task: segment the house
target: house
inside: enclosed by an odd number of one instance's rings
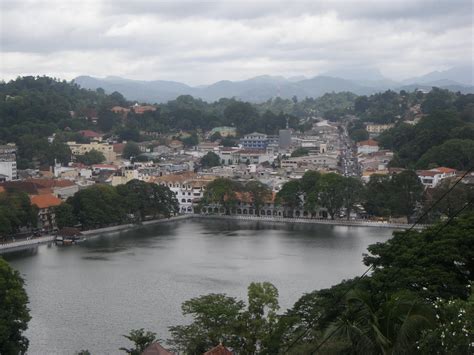
[[[67,144],[71,150],[71,151],[74,156],[83,155],[93,150],[99,151],[103,154],[105,158],[107,163],[113,163],[116,159],[116,154],[113,145],[106,144],[97,142],[92,142],[88,144],[82,144],[74,142],[67,142]]]
[[[51,189],[53,195],[60,199],[65,200],[69,197],[73,196],[77,192],[79,191],[79,188],[73,181],[61,179],[27,179],[26,181],[34,184],[40,188],[45,189]]]
[[[184,146],[182,142],[178,140],[172,140],[168,145],[168,146],[172,151],[177,152],[180,150],[182,150]]]
[[[428,170],[420,170],[416,172],[422,184],[427,188],[434,188],[443,180],[447,178],[456,177],[456,170],[450,168],[444,167],[441,167]]]
[[[379,150],[379,146],[377,141],[370,139],[368,140],[362,141],[357,143],[357,153],[362,154],[367,154],[371,153],[376,152]]]
[[[61,205],[62,201],[58,198],[51,194],[43,194],[41,195],[34,195],[30,196],[31,204],[38,207],[38,227],[48,231],[51,231],[57,228],[55,216],[54,207]]]
[[[148,347],[147,346],[141,354],[142,355],[174,355],[174,353],[166,349],[157,342],[152,342]]]
[[[152,112],[157,110],[158,109],[154,106],[148,105],[140,105],[137,103],[131,107],[131,110],[136,114],[140,114],[140,115],[150,111]]]
[[[218,133],[219,133],[221,137],[235,137],[237,133],[235,127],[222,126],[220,127],[215,127],[210,131],[209,136],[210,137],[215,134]]]
[[[233,355],[233,353],[224,346],[221,344],[219,344],[219,345],[215,347],[204,353],[204,355]]]
[[[111,111],[114,113],[122,115],[124,118],[130,111],[130,109],[123,107],[119,106],[115,106],[111,108]]]
[[[101,142],[102,140],[103,135],[91,130],[82,130],[78,132],[81,136],[88,139],[92,141]]]
[[[367,132],[370,134],[377,135],[395,126],[393,125],[395,124],[380,124],[368,123],[366,127]]]

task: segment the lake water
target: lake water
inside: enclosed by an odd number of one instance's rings
[[[157,225],[118,234],[100,236],[76,246],[61,247],[44,245],[33,249],[3,256],[25,277],[32,318],[26,335],[30,340],[29,354],[71,354],[82,349],[89,349],[92,354],[117,354],[119,347],[131,345],[121,335],[134,328],[144,328],[155,331],[162,340],[168,337],[167,327],[187,322],[181,314],[181,303],[190,298],[210,293],[223,293],[245,299],[247,285],[253,281],[270,281],[279,289],[282,311],[290,307],[303,293],[330,286],[365,271],[361,258],[369,244],[387,240],[393,231],[380,228],[330,226],[324,225],[288,225],[253,222],[187,220]]]

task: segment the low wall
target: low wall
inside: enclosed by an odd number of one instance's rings
[[[413,224],[392,223],[361,220],[349,220],[339,219],[335,220],[323,219],[299,218],[294,218],[258,216],[226,215],[210,215],[195,215],[196,218],[215,219],[226,219],[237,220],[254,221],[284,223],[311,224],[320,224],[342,226],[372,227],[396,229],[409,229]],[[421,230],[430,225],[419,224],[412,229]]]
[[[253,221],[275,223],[317,224],[344,226],[371,227],[397,229],[407,229],[411,227],[411,224],[392,223],[361,220],[345,220],[341,219],[335,220],[300,218],[294,218],[258,216],[226,215],[217,215],[187,214],[165,219],[161,219],[146,221],[140,224],[126,224],[84,231],[82,233],[85,239],[96,237],[104,234],[115,233],[128,230],[141,228],[142,227],[156,224],[173,222],[181,220],[192,219],[209,219],[232,220]],[[54,236],[44,236],[28,240],[25,240],[0,244],[0,254],[23,249],[35,247],[42,244],[54,242]],[[419,224],[412,229],[421,230],[430,225]]]

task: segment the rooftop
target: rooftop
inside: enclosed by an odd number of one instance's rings
[[[51,194],[45,194],[41,195],[36,195],[30,196],[30,199],[31,203],[41,209],[53,207],[58,206],[62,203],[61,199],[58,198]]]

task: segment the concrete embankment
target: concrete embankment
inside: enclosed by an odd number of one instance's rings
[[[409,228],[413,225],[411,224],[391,223],[362,220],[346,220],[340,219],[334,220],[303,218],[294,218],[258,216],[224,215],[195,215],[196,218],[215,219],[241,220],[244,221],[254,221],[274,223],[310,224],[319,224],[339,226],[371,227],[395,229],[399,229],[404,230]],[[429,226],[427,225],[418,224],[412,229],[421,230]]]
[[[102,228],[83,231],[81,232],[84,239],[88,239],[102,235],[117,233],[133,229],[137,229],[146,226],[163,223],[167,223],[190,218],[190,215],[181,215],[183,216],[178,216],[167,219],[162,219],[147,221],[140,224],[126,224]],[[34,248],[42,244],[46,244],[54,242],[55,236],[49,235],[27,240],[23,240],[0,244],[0,254],[22,250],[30,248]]]
[[[85,239],[93,238],[101,235],[118,233],[133,229],[138,229],[147,226],[163,223],[167,223],[189,219],[212,219],[242,221],[254,221],[270,223],[301,224],[319,224],[339,226],[370,227],[397,229],[407,229],[412,226],[409,224],[391,223],[381,222],[377,222],[362,220],[330,220],[302,218],[292,218],[259,216],[238,216],[234,215],[230,216],[224,215],[192,215],[190,214],[173,217],[166,219],[161,219],[146,221],[140,224],[126,224],[84,231],[82,233]],[[45,236],[28,240],[17,241],[8,243],[0,244],[0,254],[24,249],[37,247],[38,245],[50,243],[54,241],[55,236]],[[423,225],[419,224],[412,229],[420,230],[425,228],[429,225]]]

